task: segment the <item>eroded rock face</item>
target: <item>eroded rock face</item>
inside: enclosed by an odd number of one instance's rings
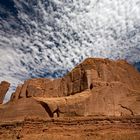
[[[90,116],[140,116],[140,73],[128,63],[122,60],[116,61],[105,59],[97,59],[89,58],[82,63],[77,66],[63,78],[55,79],[36,78],[25,81],[23,85],[19,85],[16,90],[13,94],[9,103],[0,108],[0,115],[3,115],[3,119],[12,120],[16,119],[21,116],[26,116],[29,111],[29,116],[38,116],[48,118],[55,117]],[[14,111],[17,112],[16,117],[14,112],[9,114],[9,109],[14,107]]]
[[[7,81],[2,81],[0,84],[0,104],[2,104],[5,96],[10,86],[10,83],[6,82]]]
[[[21,98],[38,97],[45,97],[49,98],[54,97],[60,97],[72,95],[83,91],[87,89],[90,89],[91,84],[95,81],[102,82],[111,82],[115,81],[116,82],[120,82],[132,89],[140,91],[140,84],[139,86],[140,80],[140,76],[139,72],[126,62],[122,60],[116,61],[116,62],[111,60],[105,59],[96,59],[91,58],[87,59],[82,63],[77,66],[70,72],[65,76],[63,78],[55,79],[50,79],[40,78],[30,79],[24,82],[23,86],[18,87],[15,93],[16,100],[17,99]]]
[[[105,82],[99,83],[101,82],[93,83],[95,87],[91,90],[86,90],[78,94],[77,94],[70,96],[63,97],[57,98],[48,98],[36,97],[35,99],[38,101],[46,103],[50,109],[53,115],[56,111],[59,115],[56,115],[60,117],[80,116],[139,116],[140,114],[140,101],[138,100],[140,97],[140,92],[129,89],[126,86],[119,82],[113,82],[109,84]]]
[[[44,117],[48,118],[49,116],[49,115],[43,107],[32,98],[22,98],[20,99],[15,102],[10,102],[5,105],[5,107],[1,107],[0,110],[0,121],[14,121],[19,120],[17,121],[23,120],[28,117],[35,118],[44,118]]]
[[[54,97],[61,97],[75,94],[76,93],[77,93],[89,88],[88,87],[87,76],[85,71],[81,72],[80,68],[76,69],[75,69],[70,73],[63,78],[55,79],[56,80],[50,79],[46,79],[40,78],[30,79],[26,81],[25,81],[23,85],[18,86],[14,94],[16,95],[12,98],[12,101],[15,96],[15,99],[25,98],[34,97],[45,97],[49,98]]]

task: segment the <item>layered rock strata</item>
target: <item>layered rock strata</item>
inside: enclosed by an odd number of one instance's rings
[[[115,61],[106,59],[88,58],[80,64],[75,67],[72,71],[62,78],[56,79],[37,78],[33,79],[26,80],[23,84],[18,86],[15,92],[12,94],[11,99],[7,104],[1,106],[0,111],[1,121],[9,120],[18,120],[23,119],[27,117],[32,117],[49,118],[58,117],[95,116],[140,116],[140,74],[133,66],[122,60]]]

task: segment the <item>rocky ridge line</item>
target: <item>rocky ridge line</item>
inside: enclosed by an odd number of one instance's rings
[[[37,78],[33,79],[26,80],[23,84],[18,86],[15,92],[11,95],[11,100],[0,108],[0,113],[1,121],[18,120],[23,119],[28,116],[33,117],[45,118],[60,117],[93,116],[140,116],[140,74],[134,67],[123,60],[114,61],[109,59],[89,58],[78,65],[70,72],[62,78],[56,79]]]

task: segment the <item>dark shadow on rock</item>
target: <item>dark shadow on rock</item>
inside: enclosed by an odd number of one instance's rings
[[[47,104],[41,101],[38,102],[41,104],[41,105],[52,119],[53,115],[53,114],[51,110]]]

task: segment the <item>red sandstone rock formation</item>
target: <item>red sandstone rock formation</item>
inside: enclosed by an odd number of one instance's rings
[[[140,91],[140,86],[139,84],[140,80],[140,76],[139,72],[126,62],[122,60],[118,61],[117,62],[106,59],[95,59],[89,58],[72,70],[72,71],[62,78],[53,80],[54,79],[46,79],[42,78],[32,79],[25,81],[23,85],[18,87],[16,92],[15,93],[16,99],[18,98],[39,97],[48,97],[46,98],[53,97],[61,97],[75,94],[90,88],[91,84],[95,82],[92,81],[101,82],[109,82],[107,83],[114,82],[120,82],[125,85],[132,89]]]
[[[23,85],[19,85],[16,90],[13,94],[10,102],[2,106],[0,110],[0,115],[3,120],[12,120],[23,119],[28,116],[33,117],[37,117],[46,118],[55,117],[88,116],[136,116],[140,115],[140,73],[132,66],[126,62],[122,60],[115,61],[106,59],[89,58],[87,59],[77,66],[63,78],[55,79],[36,78],[25,81]]]
[[[0,84],[0,104],[2,104],[5,96],[10,86],[10,83],[6,82],[7,81],[2,81]]]

